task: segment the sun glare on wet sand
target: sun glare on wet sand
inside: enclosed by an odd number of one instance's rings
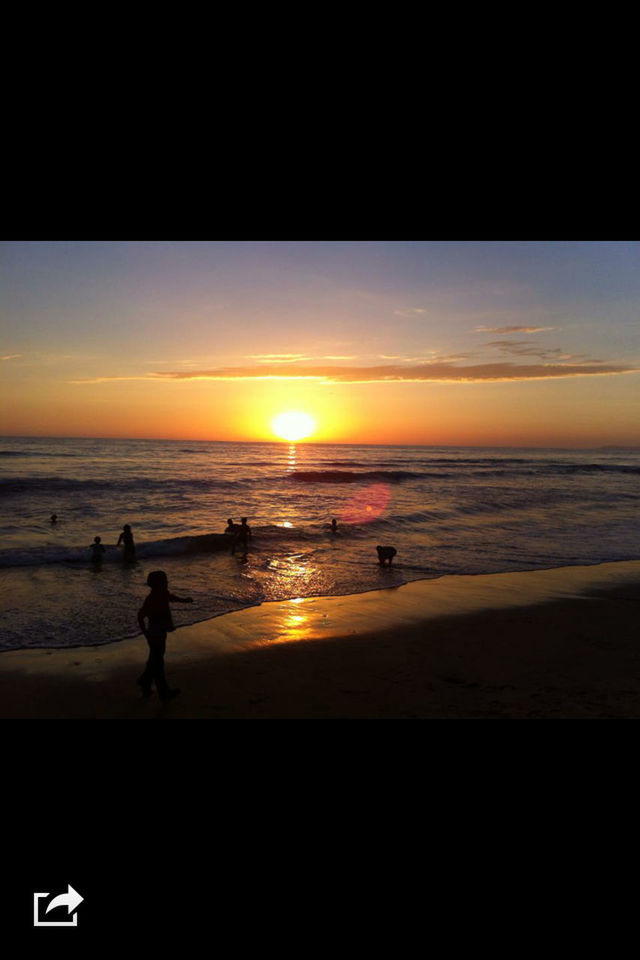
[[[311,435],[315,430],[316,424],[312,417],[305,413],[296,411],[288,411],[280,414],[273,419],[272,424],[273,431],[277,436],[286,441],[292,443],[305,439]]]

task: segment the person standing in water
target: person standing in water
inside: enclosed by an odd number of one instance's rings
[[[228,535],[231,546],[231,553],[233,554],[235,550],[235,547],[239,526],[235,524],[232,518],[228,518],[227,522],[227,526],[224,532],[227,537]]]
[[[161,700],[166,703],[181,692],[177,689],[170,689],[166,681],[164,670],[164,660],[167,633],[175,630],[169,604],[170,602],[193,603],[192,597],[181,598],[169,592],[166,572],[158,570],[148,574],[147,581],[150,591],[138,613],[138,622],[141,630],[147,640],[149,648],[149,656],[145,670],[137,680],[145,698],[151,696],[154,681]],[[149,622],[145,628],[145,620]]]
[[[136,559],[135,546],[130,525],[125,524],[118,540],[117,547],[122,543],[124,544],[124,551],[123,556],[124,562],[134,562]]]
[[[242,517],[240,526],[237,526],[235,532],[235,537],[232,548],[232,555],[235,554],[236,546],[240,545],[242,548],[243,556],[246,556],[248,549],[248,542],[252,535],[251,529],[247,523],[247,517]]]
[[[90,547],[91,553],[92,551],[91,559],[93,563],[100,563],[106,550],[104,546],[101,542],[101,538],[97,535],[94,539],[94,543]]]

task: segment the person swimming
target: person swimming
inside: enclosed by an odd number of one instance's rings
[[[57,516],[56,514],[52,514],[50,517],[50,521],[52,525],[55,525],[57,521]]]
[[[330,529],[332,533],[336,533],[337,531],[337,519],[333,518],[331,522],[330,527]]]

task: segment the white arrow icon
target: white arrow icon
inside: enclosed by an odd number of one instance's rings
[[[45,913],[49,913],[51,910],[61,906],[67,906],[69,915],[75,911],[84,898],[68,883],[68,891],[66,894],[62,894],[54,898],[46,909]]]
[[[69,915],[73,914],[72,919],[65,921],[47,921],[39,919],[39,901],[49,897],[50,893],[34,893],[34,926],[62,927],[67,926],[77,926],[77,915],[75,912],[84,899],[69,883],[68,890],[66,894],[59,895],[52,900],[46,910],[45,915],[51,910],[61,906],[67,906],[67,910]]]

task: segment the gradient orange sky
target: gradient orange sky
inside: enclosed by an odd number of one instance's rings
[[[326,442],[560,446],[640,445],[640,246],[639,242],[559,241],[506,241],[38,242],[23,241],[2,245],[2,431],[3,435],[189,438],[219,440],[272,440],[272,419],[284,410],[302,410],[315,418],[318,431],[309,439]]]

